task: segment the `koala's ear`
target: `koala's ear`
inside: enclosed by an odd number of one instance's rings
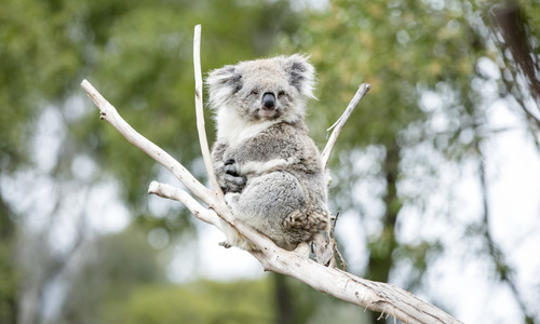
[[[216,109],[225,104],[230,97],[242,89],[242,78],[241,74],[237,72],[236,66],[228,65],[221,68],[211,71],[206,78],[206,83],[208,87],[210,108]]]
[[[289,75],[289,83],[297,89],[299,93],[307,97],[315,98],[313,92],[315,81],[315,70],[313,66],[308,62],[308,57],[297,54],[287,57],[286,60],[285,70]]]

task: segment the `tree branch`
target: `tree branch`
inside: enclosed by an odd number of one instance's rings
[[[370,89],[370,84],[362,83],[357,90],[344,112],[336,122],[326,130],[328,131],[333,130],[328,140],[326,145],[321,154],[322,165],[325,170],[327,169],[330,157],[338,137],[340,134],[345,124],[360,101]]]
[[[166,184],[160,183],[156,181],[152,181],[149,186],[148,190],[148,194],[154,194],[160,197],[178,201],[184,204],[191,212],[195,217],[209,224],[215,225],[219,224],[219,218],[216,213],[209,209],[205,208],[190,195],[185,191],[179,188]]]
[[[202,73],[201,74],[200,53],[201,25],[196,25],[194,29],[193,60],[194,65],[195,87],[195,95],[196,113],[197,127],[201,149],[201,151],[208,177],[212,188],[219,199],[223,200],[223,193],[219,185],[215,174],[207,140],[203,108]]]
[[[101,112],[101,117],[111,123],[125,138],[175,174],[182,183],[202,201],[209,205],[211,209],[204,207],[186,192],[168,185],[152,182],[149,188],[149,193],[180,201],[199,219],[222,228],[223,224],[220,218],[226,221],[252,244],[256,248],[249,252],[268,270],[288,275],[306,283],[316,289],[371,310],[389,314],[407,323],[460,323],[456,319],[439,309],[403,290],[389,284],[369,281],[340,270],[323,266],[294,251],[287,251],[275,245],[270,239],[248,226],[236,220],[218,192],[219,186],[212,190],[208,189],[199,182],[177,161],[164,151],[138,133],[125,122],[111,105],[87,81],[83,80],[82,85]],[[338,121],[324,152],[324,165],[326,166],[332,150],[341,129],[356,105],[369,88],[369,85],[362,85],[342,116]],[[205,133],[199,129],[202,152],[209,156]],[[202,83],[197,83],[196,98],[200,95],[197,109],[202,109]],[[215,178],[211,164],[205,162],[210,182]],[[198,44],[195,48],[195,74],[197,79],[197,70],[200,65],[198,58]],[[197,115],[198,124],[204,128],[202,110]],[[195,27],[195,42],[200,42],[200,37]]]
[[[131,143],[168,169],[172,173],[192,192],[201,200],[211,206],[215,204],[215,200],[210,198],[214,196],[213,192],[207,188],[201,183],[181,164],[166,152],[133,129],[118,113],[116,109],[94,88],[90,82],[85,79],[81,83],[82,88],[86,91],[89,97],[100,110],[100,118],[109,122],[114,127]]]

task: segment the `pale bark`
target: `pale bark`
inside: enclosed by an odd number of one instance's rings
[[[205,122],[203,110],[203,93],[202,88],[203,86],[200,59],[200,49],[201,29],[201,25],[195,25],[193,54],[195,85],[195,95],[196,113],[197,127],[201,149],[201,152],[205,166],[212,189],[215,191],[219,198],[223,199],[223,194],[216,178],[213,166],[206,135],[205,126]]]
[[[149,193],[182,202],[198,219],[221,228],[224,220],[246,238],[256,249],[249,252],[261,263],[265,270],[273,271],[296,278],[318,290],[371,310],[381,312],[392,316],[407,323],[460,323],[443,311],[407,292],[389,284],[369,281],[338,269],[326,267],[311,260],[298,251],[287,251],[278,247],[269,239],[255,230],[235,220],[224,200],[213,171],[204,129],[202,102],[202,82],[196,81],[196,102],[197,116],[202,152],[212,189],[208,189],[192,176],[190,172],[167,153],[138,133],[124,121],[113,106],[109,104],[89,82],[85,80],[81,84],[101,112],[101,118],[107,120],[130,142],[142,150],[173,173],[196,197],[210,208],[205,207],[184,190],[153,181],[149,188]],[[362,84],[346,111],[336,124],[336,127],[323,153],[324,165],[327,165],[332,149],[343,126],[362,97],[369,88],[368,84]],[[194,58],[196,79],[200,74],[199,44],[200,38],[200,26],[196,26],[195,31]]]
[[[336,143],[337,139],[343,128],[345,124],[360,101],[370,89],[370,85],[363,82],[357,90],[344,112],[336,122],[326,130],[328,131],[333,130],[328,140],[326,145],[321,154],[321,158],[324,169],[327,169],[329,160],[334,147]]]

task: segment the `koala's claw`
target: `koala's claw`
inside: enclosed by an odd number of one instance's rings
[[[234,192],[241,192],[244,187],[245,187],[246,183],[247,182],[246,177],[240,176],[236,176],[228,174],[225,174],[224,177],[226,185],[228,189],[227,191]]]
[[[236,163],[235,159],[228,159],[223,162],[217,163],[217,173],[218,181],[222,190],[224,193],[231,192],[241,192],[245,186],[247,181],[246,176],[241,176]]]
[[[227,249],[232,247],[232,246],[229,242],[225,241],[221,241],[223,242],[220,242],[217,244]]]
[[[223,182],[225,188],[224,192],[241,192],[246,184],[247,180],[245,176],[241,176],[236,163],[234,159],[227,159],[223,164],[223,172],[222,176]]]
[[[237,168],[235,164],[229,164],[225,163],[224,168],[225,173],[232,176],[239,176],[238,168]]]
[[[244,186],[246,183],[246,177],[240,176],[235,176],[227,174],[224,177],[226,181],[238,186]]]

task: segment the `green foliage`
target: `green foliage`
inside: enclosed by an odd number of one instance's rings
[[[38,119],[45,106],[58,112],[66,132],[61,141],[56,164],[51,173],[60,186],[74,178],[73,160],[82,153],[96,162],[98,170],[91,182],[113,177],[119,181],[122,197],[136,219],[136,226],[148,230],[158,227],[165,228],[173,238],[190,226],[185,210],[171,209],[168,215],[158,219],[148,213],[146,189],[150,180],[157,177],[160,169],[137,149],[129,145],[116,131],[100,122],[95,108],[82,94],[79,85],[81,79],[86,76],[120,110],[122,115],[140,132],[170,152],[191,169],[197,170],[198,144],[194,119],[192,48],[193,25],[203,24],[202,61],[204,71],[244,59],[250,59],[264,55],[273,44],[276,36],[294,32],[298,22],[286,1],[221,1],[217,0],[195,1],[58,0],[30,1],[7,0],[3,2],[0,14],[0,166],[1,176],[34,167],[32,140]],[[143,234],[130,230],[121,235],[105,238],[84,253],[84,257],[71,283],[61,317],[64,322],[93,323],[102,306],[120,299],[139,283],[160,282],[163,268],[152,260],[156,251],[150,250]],[[2,319],[7,303],[14,315],[17,283],[13,276],[16,270],[11,253],[15,236],[11,235],[0,251],[0,293],[2,297]],[[80,103],[72,98],[84,98],[84,111],[80,115]],[[5,218],[9,228],[14,228],[13,218]],[[213,137],[212,127],[208,127],[209,138]]]
[[[296,20],[285,1],[267,2],[220,1],[216,0],[198,1],[96,1],[74,0],[26,1],[8,0],[3,3],[0,15],[0,41],[2,45],[0,52],[0,165],[3,170],[17,168],[28,159],[30,139],[36,119],[45,104],[59,104],[73,93],[80,94],[79,81],[87,76],[120,111],[136,129],[171,152],[188,165],[198,154],[198,145],[195,135],[192,54],[192,40],[193,26],[200,22],[203,26],[203,71],[240,60],[265,55],[277,35],[292,32],[296,27]],[[74,140],[79,153],[83,152],[99,160],[100,165],[108,165],[107,171],[114,173],[123,184],[125,197],[134,208],[144,200],[147,183],[157,172],[151,160],[142,157],[138,149],[124,144],[124,140],[111,128],[102,126],[96,117],[95,108],[87,101],[87,118],[70,122],[70,140]],[[270,20],[265,18],[270,11],[277,18]],[[74,118],[67,113],[68,120]]]
[[[68,89],[72,89],[80,68],[80,49],[76,48],[68,35],[66,23],[69,18],[64,13],[51,10],[46,1],[18,0],[7,0],[2,2],[0,17],[0,77],[0,168],[4,170],[12,170],[27,160],[29,138],[34,120],[39,107],[48,102],[60,101],[66,94]]]
[[[313,115],[326,115],[314,123],[325,123],[315,129],[322,129],[338,117],[361,82],[369,82],[372,88],[349,121],[341,136],[337,148],[346,151],[374,146],[382,147],[385,157],[381,163],[388,166],[372,166],[389,187],[386,194],[391,194],[390,188],[408,176],[404,164],[405,150],[422,143],[453,158],[470,153],[474,138],[459,135],[485,120],[484,112],[480,107],[480,90],[472,86],[479,57],[495,55],[485,46],[485,41],[467,17],[471,10],[466,1],[454,1],[450,4],[440,6],[428,1],[391,1],[361,2],[349,0],[332,1],[329,11],[311,16],[306,29],[301,31],[300,45],[311,55],[320,77],[318,96],[321,100],[313,104]],[[402,196],[396,190],[395,195],[386,196],[384,203],[388,213],[394,215],[399,213],[407,197]],[[439,94],[442,101],[436,109],[426,107],[421,103],[422,96],[429,92]],[[429,161],[418,155],[413,163],[434,171]],[[442,129],[433,126],[433,116],[444,117],[447,121]],[[357,179],[345,171],[346,177],[336,182],[344,186]],[[323,134],[313,132],[314,136],[321,138]],[[384,229],[376,239],[385,235]],[[297,45],[291,42],[288,46]]]
[[[349,122],[356,127],[346,129],[340,139],[341,147],[362,146],[373,144],[386,144],[395,140],[408,126],[421,126],[430,116],[431,112],[423,110],[418,101],[423,91],[445,84],[455,91],[461,91],[470,81],[470,76],[478,57],[485,54],[476,33],[468,24],[462,8],[451,10],[433,8],[429,2],[419,1],[390,1],[364,2],[341,0],[332,2],[330,11],[311,17],[301,44],[312,57],[321,77],[318,96],[321,100],[316,105],[317,113],[326,112],[326,125],[337,118],[361,82],[369,82],[373,87]],[[458,103],[453,109],[462,109]]]
[[[261,2],[250,4],[246,3],[210,0],[202,2],[187,2],[181,5],[168,2],[141,2],[136,5],[129,3],[109,25],[106,44],[96,47],[93,68],[87,76],[121,112],[125,119],[136,129],[188,165],[200,154],[195,122],[194,109],[192,47],[193,26],[198,23],[203,25],[202,55],[203,71],[262,55],[271,47],[275,32],[286,33],[294,29],[295,23],[284,2],[265,3]],[[155,177],[158,169],[151,167],[154,163],[151,159],[142,157],[140,150],[125,144],[125,140],[112,128],[99,125],[95,114],[90,114],[75,130],[82,147],[93,148],[92,156],[99,158],[99,165],[108,165],[107,170],[113,172],[124,185],[126,197],[132,207],[146,200],[145,193],[148,182]],[[268,11],[280,18],[271,22],[263,17]],[[211,139],[214,132],[209,126],[208,133]]]
[[[402,220],[403,207],[422,207],[434,191],[419,188],[416,193],[402,189],[401,184],[410,180],[422,185],[431,182],[436,189],[441,166],[414,150],[419,147],[431,152],[431,156],[444,157],[449,161],[478,158],[478,143],[491,134],[486,124],[489,102],[511,95],[517,98],[516,89],[507,90],[501,77],[489,80],[498,86],[498,92],[488,93],[484,82],[490,79],[479,67],[480,60],[488,60],[505,76],[516,73],[515,67],[501,65],[502,56],[494,46],[488,16],[491,9],[502,3],[482,1],[371,1],[337,0],[331,2],[329,10],[308,16],[306,28],[299,31],[299,36],[285,43],[284,48],[301,47],[310,54],[319,74],[318,101],[312,104],[312,134],[322,142],[323,133],[319,131],[337,119],[361,82],[371,83],[372,88],[350,119],[341,136],[337,148],[341,160],[334,158],[332,163],[339,163],[336,183],[340,187],[330,196],[338,209],[363,214],[354,189],[368,175],[384,185],[384,189],[374,192],[384,208],[376,215],[370,212],[373,231],[367,233],[367,247],[370,253],[364,272],[370,278],[381,281],[389,281],[392,270],[398,267],[408,269],[406,284],[415,289],[422,283],[422,275],[443,248],[436,240],[405,242],[399,240],[399,224]],[[534,51],[538,55],[538,30],[533,17],[538,8],[532,2],[522,1],[525,25]],[[367,170],[356,171],[355,160],[350,166],[342,164],[348,157],[374,148],[382,152],[380,159],[373,159]],[[435,95],[438,100],[435,104],[424,101],[426,94]],[[515,76],[509,83],[517,83]]]
[[[208,281],[198,281],[181,285],[150,285],[138,287],[125,300],[117,300],[106,305],[103,323],[180,323],[279,323],[275,309],[276,300],[274,280],[271,275],[255,281],[234,281],[223,283]],[[327,323],[333,321],[340,323],[357,323],[366,316],[363,310],[342,301],[337,300],[323,293],[314,291],[302,283],[285,277],[292,304],[292,318],[290,323]]]
[[[200,281],[181,286],[167,285],[153,285],[137,288],[125,300],[109,304],[105,312],[103,323],[118,323],[122,322],[135,324],[140,323],[232,323],[274,323],[273,303],[270,285],[268,279],[258,281],[237,281],[225,283],[219,283],[208,281]]]

